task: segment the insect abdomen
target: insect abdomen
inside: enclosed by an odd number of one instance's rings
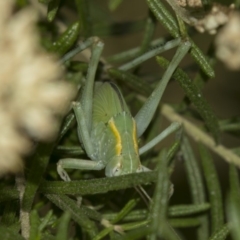
[[[114,157],[119,156],[122,162],[121,164],[132,172],[139,167],[140,163],[138,151],[138,146],[137,141],[135,120],[133,118],[128,112],[123,112],[118,114],[110,119],[107,125],[107,132],[105,140],[109,142],[107,149],[105,149],[106,153],[106,160],[109,161]]]

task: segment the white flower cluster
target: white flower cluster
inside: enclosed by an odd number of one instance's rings
[[[236,11],[232,13],[227,24],[220,30],[216,38],[215,45],[216,43],[216,54],[219,59],[224,62],[229,69],[234,70],[240,70],[240,13]]]
[[[229,69],[234,70],[239,70],[240,68],[240,13],[235,10],[235,5],[231,4],[228,6],[222,5],[218,3],[213,3],[208,11],[205,11],[202,5],[202,0],[165,0],[170,4],[174,10],[186,23],[195,27],[198,31],[202,33],[207,32],[210,34],[217,34],[215,39],[216,53],[217,58],[224,62]]]
[[[202,8],[202,1],[200,0],[176,0],[178,5],[181,7],[188,8]]]
[[[37,17],[36,13],[31,9],[22,10],[15,14],[12,13],[14,5],[12,0],[0,1],[0,99],[0,175],[10,172],[15,172],[21,170],[22,166],[22,157],[31,150],[32,142],[32,137],[36,140],[47,141],[51,140],[57,133],[60,121],[59,117],[67,111],[69,107],[70,101],[74,96],[74,91],[72,86],[60,79],[63,73],[61,68],[54,57],[44,52],[39,45],[39,39],[37,31],[35,29],[35,24]]]
[[[229,19],[229,17],[234,8],[234,6],[232,3],[229,7],[225,6],[215,3],[214,2],[210,10],[210,11],[205,14],[194,23],[195,28],[200,32],[202,33],[206,31],[207,32],[210,34],[216,34],[219,27],[227,23]]]

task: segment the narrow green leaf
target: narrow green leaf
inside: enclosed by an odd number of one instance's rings
[[[240,156],[240,147],[236,147],[238,148],[232,148],[231,151],[237,155]]]
[[[174,38],[176,38],[180,37],[180,35],[176,21],[173,17],[167,10],[165,6],[160,2],[162,1],[154,0],[147,0],[147,3],[150,9],[153,13],[157,19],[157,20],[161,22],[161,23],[170,33]]]
[[[48,194],[46,196],[47,198],[61,209],[64,211],[66,211],[70,212],[72,218],[81,226],[83,230],[87,232],[91,238],[91,239],[95,236],[97,235],[97,229],[95,223],[88,218],[81,209],[82,208],[79,208],[75,201],[64,195],[60,195]]]
[[[235,133],[240,131],[240,118],[238,117],[233,117],[233,118],[222,120],[219,121],[219,126],[222,131],[226,131],[230,132]]]
[[[49,161],[50,155],[52,151],[54,144],[50,144],[46,145],[44,144],[40,144],[33,158],[32,159],[32,163],[31,167],[27,176],[26,183],[25,192],[23,198],[22,207],[24,211],[29,212],[31,210],[34,198],[40,184],[41,180]]]
[[[225,240],[229,234],[229,229],[228,225],[226,225],[222,226],[219,230],[218,229],[215,233],[209,240]]]
[[[39,218],[39,216],[36,210],[33,210],[30,215],[30,226],[31,224],[30,233],[29,240],[39,240],[41,239],[41,235],[39,230],[39,226],[41,222]]]
[[[237,202],[237,201],[233,194],[230,194],[230,196],[228,200],[227,211],[228,219],[231,235],[234,240],[239,240],[240,238],[240,227],[239,229],[240,223],[240,202]]]
[[[208,77],[213,78],[215,77],[215,73],[214,70],[209,62],[207,58],[199,47],[192,41],[191,40],[192,46],[190,53],[194,59],[198,64],[202,70]]]
[[[183,154],[185,166],[187,173],[188,180],[190,187],[192,198],[194,204],[201,204],[206,202],[202,176],[201,175],[199,167],[190,144],[188,138],[184,136],[183,139],[181,149]],[[199,219],[201,223],[200,227],[199,227],[197,232],[198,234],[198,240],[204,240],[208,239],[209,234],[208,225],[209,225],[207,216],[200,216]]]
[[[60,155],[64,155],[64,154],[69,156],[72,155],[81,155],[85,153],[85,151],[79,146],[60,146],[62,145],[58,146],[54,152],[55,154],[55,152]]]
[[[96,41],[96,37],[91,37],[89,38],[88,38],[84,41],[79,43],[78,45],[77,43],[77,46],[68,52],[61,58],[60,63],[64,63],[72,58],[79,53],[88,48],[92,46]],[[90,65],[86,63],[86,70],[87,70],[89,66],[87,65]],[[80,78],[79,84],[83,83],[82,82],[82,81]]]
[[[67,52],[73,45],[76,41],[78,37],[80,29],[80,26],[79,22],[75,22],[67,28],[65,32],[59,37],[57,41],[55,41],[50,49],[50,51],[52,51],[60,55],[61,56]]]
[[[207,126],[211,132],[216,142],[219,142],[219,134],[220,132],[218,124],[218,120],[216,116],[213,112],[211,108],[208,103],[203,96],[202,92],[199,89],[192,81],[184,71],[179,68],[177,68],[177,69],[173,75],[173,78],[178,82],[185,92],[188,97],[194,105],[203,119]],[[162,68],[167,69],[168,65],[169,65],[169,61],[168,61],[162,57],[157,57],[157,61]]]
[[[178,139],[169,147],[167,154],[168,162],[168,164],[172,162],[171,161],[172,159],[180,148],[181,141],[182,140]]]
[[[136,205],[139,201],[135,199],[131,199],[116,216],[112,221],[112,224],[119,222],[120,220],[124,218],[124,216],[126,216]]]
[[[67,182],[59,181],[46,181],[42,182],[40,189],[41,192],[47,194],[66,194],[81,195],[81,196],[93,194],[105,193],[109,191],[124,189],[133,187],[137,185],[144,185],[149,184],[156,181],[156,172],[144,172],[142,173],[138,173],[115,177],[107,178],[103,178],[88,180],[83,180]]]
[[[71,218],[71,214],[68,212],[66,212],[61,216],[60,221],[58,225],[57,231],[56,240],[64,240],[68,239],[68,228],[69,222]]]
[[[200,225],[201,223],[199,218],[171,218],[169,219],[169,223],[170,223],[172,227],[177,228],[181,228],[196,227]]]
[[[88,68],[88,63],[79,61],[72,61],[67,65],[68,69],[68,70],[76,72],[81,72],[86,73]]]
[[[9,227],[7,228],[11,228],[10,227],[18,222],[18,219],[17,212],[19,212],[19,207],[20,209],[19,202],[15,201],[9,201],[5,204],[4,208],[3,213],[1,217],[1,224]]]
[[[229,175],[230,179],[230,192],[227,204],[227,215],[230,229],[231,235],[234,240],[239,240],[240,238],[240,227],[239,229],[240,223],[240,188],[238,172],[236,167],[232,164],[230,166],[230,171]]]
[[[139,56],[148,50],[151,43],[152,38],[153,38],[156,26],[156,21],[155,16],[151,13],[153,12],[149,11],[149,15],[146,21],[145,26],[144,32],[143,39],[141,43],[140,50],[138,54]]]
[[[178,205],[169,207],[169,211],[168,212],[169,216],[173,217],[182,216],[186,216],[201,213],[210,209],[210,204],[208,203],[204,203],[200,204],[194,204]]]
[[[141,227],[148,226],[149,222],[150,221],[144,221],[140,222],[128,223],[120,225],[123,230],[126,231],[127,231]]]
[[[222,196],[219,179],[218,178],[216,170],[214,165],[213,160],[209,152],[206,147],[202,144],[199,143],[199,149],[201,157],[201,160],[206,181],[211,207],[210,211],[211,213],[211,228],[212,226],[211,235],[212,235],[222,227],[224,223],[223,203]]]
[[[113,224],[112,226],[105,228],[96,236],[95,236],[93,240],[98,240],[105,239],[103,238],[109,234],[109,233],[113,231],[113,226],[114,228]]]
[[[81,210],[84,214],[85,215],[89,218],[93,220],[98,221],[100,222],[103,218],[103,217],[100,213],[95,210],[90,208],[83,205],[81,205]]]
[[[81,23],[82,29],[82,30],[84,37],[88,37],[92,35],[92,21],[90,13],[89,4],[89,0],[75,0],[75,3],[77,8],[79,20],[80,25]]]
[[[137,209],[139,210],[134,210],[132,211],[123,218],[123,221],[138,221],[145,220],[147,218],[148,214],[148,210],[142,209]],[[106,220],[112,221],[117,215],[117,213],[106,213],[108,214],[103,214],[103,218],[108,219]]]
[[[152,233],[154,231],[148,226],[144,227],[142,227],[134,230],[127,234],[126,234],[119,239],[123,240],[138,240],[143,238],[143,237],[148,235]]]
[[[181,44],[181,40],[180,38],[176,38],[178,39],[171,40],[167,42],[163,45],[153,49],[151,49],[148,51],[137,57],[129,62],[126,63],[120,66],[118,69],[121,70],[127,71],[137,66],[138,66],[149,59],[150,59],[155,56],[166,51],[178,46]],[[188,48],[187,52],[188,51],[190,46],[189,44],[182,45]]]
[[[141,222],[129,223],[120,225],[117,227],[121,228],[122,231],[127,231],[132,230],[138,228],[148,226],[146,225],[150,222],[148,221],[143,221]],[[114,225],[109,226],[111,227],[106,228],[99,233],[93,240],[96,240],[105,239],[104,237],[109,234],[112,234],[114,229]],[[112,239],[125,239],[125,237],[121,238],[118,234],[119,237],[115,237]],[[121,236],[125,236],[127,235],[123,235]]]
[[[236,201],[240,203],[240,184],[239,179],[237,167],[232,164],[231,163],[229,171],[230,183],[230,190],[232,195],[235,200],[236,198]]]
[[[221,130],[224,131],[232,132],[235,133],[235,132],[240,130],[240,124],[238,123],[234,123],[230,124],[227,124],[223,126],[221,126]]]
[[[149,7],[155,16],[163,25],[170,33],[174,38],[176,38],[180,37],[178,26],[175,19],[174,18],[161,2],[162,1],[156,0],[147,0],[147,3]],[[207,75],[210,77],[214,77],[215,75],[214,71],[209,63],[207,59],[202,52],[191,39],[189,39],[192,45],[190,52],[193,57],[198,64],[205,73]]]
[[[157,235],[160,235],[162,237],[169,239],[179,239],[177,235],[175,236],[174,232],[171,229],[167,222],[168,201],[169,197],[169,189],[170,183],[168,174],[167,163],[167,154],[166,150],[163,150],[160,155],[159,159],[158,170],[157,174],[158,172],[156,187],[155,189],[150,212],[149,219],[151,222],[151,226],[154,232],[155,233],[151,234],[150,239],[157,239]]]
[[[195,157],[189,141],[184,135],[183,139],[183,143],[181,147],[181,148],[183,155],[185,161],[184,161],[187,173],[188,173],[188,179],[191,189],[192,198],[194,203],[199,204],[203,203],[205,199],[204,189],[203,185],[203,181],[201,175],[200,170]]]
[[[205,203],[201,204],[192,204],[180,205],[170,206],[168,209],[168,216],[171,217],[175,217],[188,216],[206,212],[206,211],[210,209],[210,204],[208,203]],[[146,219],[148,215],[148,210],[142,209],[137,209],[139,210],[134,210],[132,211],[127,215],[123,218],[123,221],[140,221]],[[110,213],[106,214],[103,214],[103,218],[105,218],[111,221],[115,218],[117,214],[115,213]]]
[[[16,188],[4,187],[3,188],[3,184],[0,188],[0,203],[3,202],[10,201],[16,199],[20,198],[19,197],[19,193]]]
[[[64,118],[60,132],[58,137],[57,141],[58,143],[67,132],[70,128],[75,120],[75,117],[73,113],[72,112],[70,113]]]
[[[54,19],[55,18],[60,6],[61,0],[51,0],[51,2],[49,2],[48,7],[47,14],[47,18],[49,22],[52,22]]]
[[[8,227],[5,227],[0,225],[0,239],[5,240],[26,240],[19,234],[15,233],[12,229],[8,229]]]
[[[138,56],[140,51],[141,51],[141,45],[140,47],[136,47],[122,52],[109,57],[107,57],[107,62],[113,63],[118,62],[125,62]],[[159,46],[160,45],[164,45],[165,42],[166,44],[166,40],[163,38],[158,38],[160,39],[156,39],[151,42],[149,48],[155,48]]]
[[[45,227],[47,227],[49,223],[50,223],[53,216],[53,210],[49,210],[45,216],[41,219],[41,222],[39,226],[39,231],[41,232],[43,231]]]
[[[164,235],[165,239],[170,240],[181,240],[181,239],[178,234],[177,234],[173,228],[170,224],[166,224],[164,227]],[[161,234],[158,234],[158,237],[161,237]]]

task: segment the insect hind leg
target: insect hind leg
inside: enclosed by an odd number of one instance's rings
[[[181,128],[181,124],[177,122],[174,122],[162,132],[154,138],[149,142],[139,149],[139,155],[141,155],[149,150],[155,146],[161,141],[169,135],[175,131]]]
[[[95,161],[79,159],[71,158],[65,158],[67,159],[62,159],[58,161],[57,165],[57,169],[58,173],[63,180],[66,181],[72,181],[65,170],[66,169],[70,169],[89,170],[100,170],[104,168],[106,166],[100,161]]]
[[[183,58],[189,50],[191,46],[191,44],[189,41],[185,41],[180,44],[172,60],[164,74],[161,81],[159,82],[154,90],[143,106],[139,111],[135,117],[135,118],[137,125],[137,137],[141,137],[144,132],[149,125],[158,106],[164,91],[172,75]]]

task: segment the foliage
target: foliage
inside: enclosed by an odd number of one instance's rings
[[[41,43],[48,53],[59,55],[60,62],[66,70],[66,77],[79,92],[88,68],[88,59],[91,52],[91,36],[97,36],[104,39],[106,50],[115,45],[114,39],[141,33],[143,38],[134,38],[134,48],[109,56],[103,55],[98,66],[96,79],[100,81],[113,80],[118,83],[133,113],[152,91],[162,75],[160,68],[166,69],[170,62],[160,54],[168,48],[168,44],[175,48],[182,40],[188,39],[192,43],[192,47],[188,55],[191,56],[191,63],[174,71],[173,78],[184,92],[182,99],[171,104],[162,104],[151,125],[139,144],[143,144],[156,136],[163,116],[170,122],[177,121],[182,122],[184,128],[167,147],[156,147],[142,156],[141,161],[156,171],[106,178],[103,171],[82,171],[74,170],[68,171],[72,181],[68,182],[61,181],[55,168],[58,160],[67,156],[86,159],[85,153],[78,141],[76,131],[76,122],[72,110],[65,116],[58,137],[50,144],[38,143],[34,153],[27,157],[24,173],[17,175],[15,185],[12,177],[2,178],[0,188],[0,239],[53,239],[57,240],[72,239],[164,239],[168,240],[191,239],[205,240],[210,239],[240,239],[239,227],[240,219],[240,188],[237,168],[240,164],[239,149],[231,149],[221,144],[221,135],[225,133],[239,139],[239,118],[231,116],[227,119],[220,119],[215,113],[203,93],[203,88],[215,75],[214,67],[216,60],[212,42],[206,55],[193,39],[197,33],[172,11],[161,0],[139,0],[148,10],[144,19],[129,21],[113,21],[114,17],[119,9],[131,6],[131,1],[115,0],[102,1],[86,0],[65,1],[61,0],[40,0],[37,5],[30,1],[18,0],[16,6],[17,11],[32,5],[39,11],[40,19],[37,25],[41,38]],[[223,185],[214,161],[212,151],[228,163],[229,179],[225,177],[228,186],[226,192],[222,192]],[[145,67],[144,62],[152,58],[157,66],[156,72],[151,72],[147,75],[142,73]],[[166,35],[156,39],[154,33],[160,24],[168,31]],[[174,180],[177,176],[186,180],[181,187]],[[171,196],[171,176],[175,186],[175,193]],[[134,187],[141,185],[145,193],[135,191]],[[204,6],[212,4],[205,0]],[[185,203],[181,202],[183,194]],[[239,0],[235,5],[239,7]],[[41,9],[47,9],[47,13]],[[180,164],[185,170],[181,169]]]

